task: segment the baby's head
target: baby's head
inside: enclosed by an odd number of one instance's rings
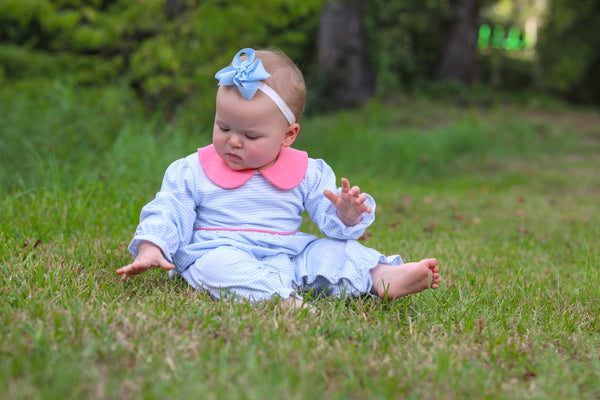
[[[289,58],[281,52],[269,50],[256,51],[246,48],[237,53],[231,65],[218,72],[215,76],[219,81],[219,87],[216,98],[215,124],[213,130],[213,145],[218,155],[234,170],[265,168],[275,163],[282,148],[291,146],[295,140],[300,127],[298,123],[303,111],[305,98],[305,85],[301,72]]]
[[[306,90],[304,79],[302,73],[291,59],[281,51],[275,50],[254,50],[246,47],[237,53],[231,65],[218,72],[215,76],[219,81],[219,85],[231,90],[235,85],[242,96],[251,101],[257,90],[268,96],[278,107],[291,125],[300,120],[305,106]]]

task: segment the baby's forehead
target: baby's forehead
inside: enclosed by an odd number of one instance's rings
[[[229,85],[227,86],[223,85],[218,87],[216,98],[217,102],[217,106],[219,106],[219,103],[223,103],[227,104],[233,102],[238,106],[250,105],[255,106],[259,106],[263,103],[265,105],[269,104],[269,98],[263,93],[258,89],[250,101],[244,97],[241,93],[239,89],[234,85]]]
[[[225,94],[229,94],[231,92],[236,92],[240,97],[241,95],[241,94],[235,85],[219,85],[217,91],[217,96]]]
[[[219,108],[228,107],[237,107],[235,108],[243,107],[249,104],[254,98],[250,100],[245,99],[239,90],[236,86],[219,86],[216,96],[216,104],[217,112]]]
[[[220,119],[225,120],[231,117],[237,117],[242,116],[251,120],[260,120],[266,118],[271,118],[275,116],[279,116],[281,112],[269,97],[260,91],[257,91],[251,100],[245,99],[234,85],[227,87],[219,87],[216,99],[216,114]]]

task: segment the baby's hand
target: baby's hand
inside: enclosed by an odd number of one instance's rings
[[[116,270],[116,273],[122,275],[121,280],[124,281],[130,276],[139,274],[147,270],[152,267],[159,267],[167,270],[171,270],[175,268],[175,266],[167,261],[164,257],[159,247],[150,242],[143,241],[140,245],[138,251],[138,255],[132,263]]]
[[[324,194],[333,204],[336,208],[338,217],[348,226],[352,226],[358,224],[362,219],[363,212],[372,213],[370,205],[364,204],[367,198],[366,194],[361,194],[359,186],[350,187],[350,182],[345,178],[341,178],[342,188],[340,194],[335,194],[329,190],[325,190]]]

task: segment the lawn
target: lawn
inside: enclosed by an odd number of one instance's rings
[[[0,330],[0,399],[128,398],[272,398],[303,399],[308,398],[535,399],[600,398],[600,112],[537,101],[504,101],[468,106],[424,99],[400,98],[385,104],[374,101],[361,109],[305,118],[296,146],[317,158],[326,158],[338,173],[374,196],[378,203],[377,220],[361,240],[367,245],[411,261],[430,256],[439,258],[444,281],[440,288],[388,302],[367,298],[309,300],[315,312],[292,311],[270,301],[253,305],[214,300],[157,270],[121,283],[113,270],[131,261],[126,247],[135,229],[141,206],[152,198],[169,163],[210,142],[209,123],[187,109],[167,120],[144,112],[129,92],[118,88],[93,89],[55,82],[0,88]],[[307,220],[303,230],[318,232]]]

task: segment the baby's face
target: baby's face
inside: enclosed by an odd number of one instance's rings
[[[252,100],[247,100],[241,96],[236,87],[220,86],[217,93],[215,122],[213,130],[213,142],[216,152],[233,170],[258,169],[266,167],[274,163],[280,151],[282,145],[290,145],[287,140],[288,124],[281,112],[273,102],[265,95],[258,90]]]

